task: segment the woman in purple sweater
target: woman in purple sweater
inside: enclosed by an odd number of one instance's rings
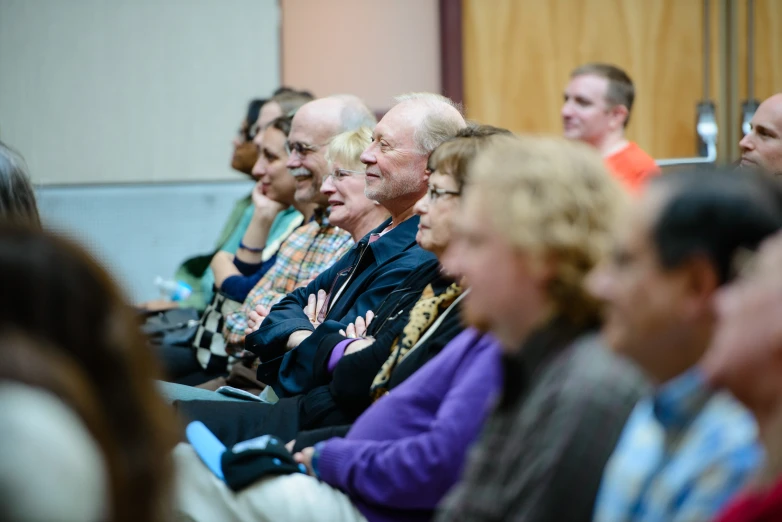
[[[303,451],[295,456],[308,467],[311,477],[300,473],[263,479],[236,494],[204,466],[192,446],[181,444],[175,449],[175,463],[178,471],[177,510],[198,521],[224,520],[251,521],[400,521],[430,520],[435,507],[460,476],[468,448],[480,431],[491,403],[501,384],[500,349],[492,336],[469,329],[458,336],[439,354],[393,391],[374,403],[355,423],[345,439],[333,438]]]

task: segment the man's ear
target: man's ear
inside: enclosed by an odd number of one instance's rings
[[[687,313],[695,315],[713,307],[713,298],[720,285],[718,274],[713,262],[705,254],[698,254],[691,257],[681,268],[684,272],[687,294],[685,298],[687,302],[686,307]]]
[[[626,106],[619,104],[621,105],[615,105],[611,108],[612,122],[615,128],[620,128],[624,127],[624,123],[627,119],[629,114],[629,110]]]

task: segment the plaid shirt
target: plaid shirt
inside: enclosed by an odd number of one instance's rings
[[[268,308],[295,289],[308,283],[345,254],[353,245],[353,240],[347,232],[331,224],[324,218],[321,223],[313,220],[292,232],[280,247],[275,264],[260,280],[247,296],[241,309],[226,317],[224,332],[227,344],[237,344],[243,342],[249,314],[258,304]]]
[[[707,387],[700,372],[694,369],[662,385],[655,394],[641,401],[635,408],[607,465],[597,500],[594,520],[598,522],[630,521],[647,522],[707,521],[712,519],[724,505],[748,480],[761,461],[761,452],[758,445],[756,425],[751,415],[726,392],[715,393]]]
[[[441,504],[437,521],[494,521],[577,522],[590,520],[604,465],[614,447],[625,421],[645,389],[644,380],[632,367],[603,348],[594,335],[579,336],[580,330],[558,320],[532,336],[516,355],[506,356],[503,397],[485,427],[480,439],[470,452],[464,476]]]

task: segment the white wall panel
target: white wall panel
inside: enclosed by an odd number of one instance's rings
[[[239,179],[230,169],[231,141],[250,98],[269,95],[279,84],[279,8],[276,0],[0,0],[0,138],[18,149],[28,160],[33,180],[39,184],[56,184]]]
[[[253,184],[245,181],[239,182],[135,185],[73,186],[51,186],[38,188],[37,195],[40,213],[45,227],[70,236],[88,248],[111,272],[134,302],[156,298],[160,296],[153,283],[156,276],[172,278],[176,269],[183,260],[194,255],[211,252],[223,225],[236,200],[248,194]]]

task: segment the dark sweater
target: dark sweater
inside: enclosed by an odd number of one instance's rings
[[[361,240],[344,256],[309,284],[290,293],[273,307],[259,329],[246,337],[245,347],[259,355],[263,361],[283,350],[289,336],[297,330],[315,331],[296,348],[285,353],[278,374],[278,381],[272,384],[278,397],[291,397],[311,390],[317,383],[313,381],[315,357],[321,336],[337,332],[370,310],[377,310],[389,294],[425,263],[434,259],[434,255],[420,248],[415,241],[419,218],[415,216],[401,223],[374,242],[369,242],[370,234],[382,232],[390,223],[389,219]],[[334,302],[330,307],[324,321],[315,330],[303,311],[311,294],[316,294],[320,290],[326,291]],[[266,369],[262,367],[259,371],[259,379]]]

